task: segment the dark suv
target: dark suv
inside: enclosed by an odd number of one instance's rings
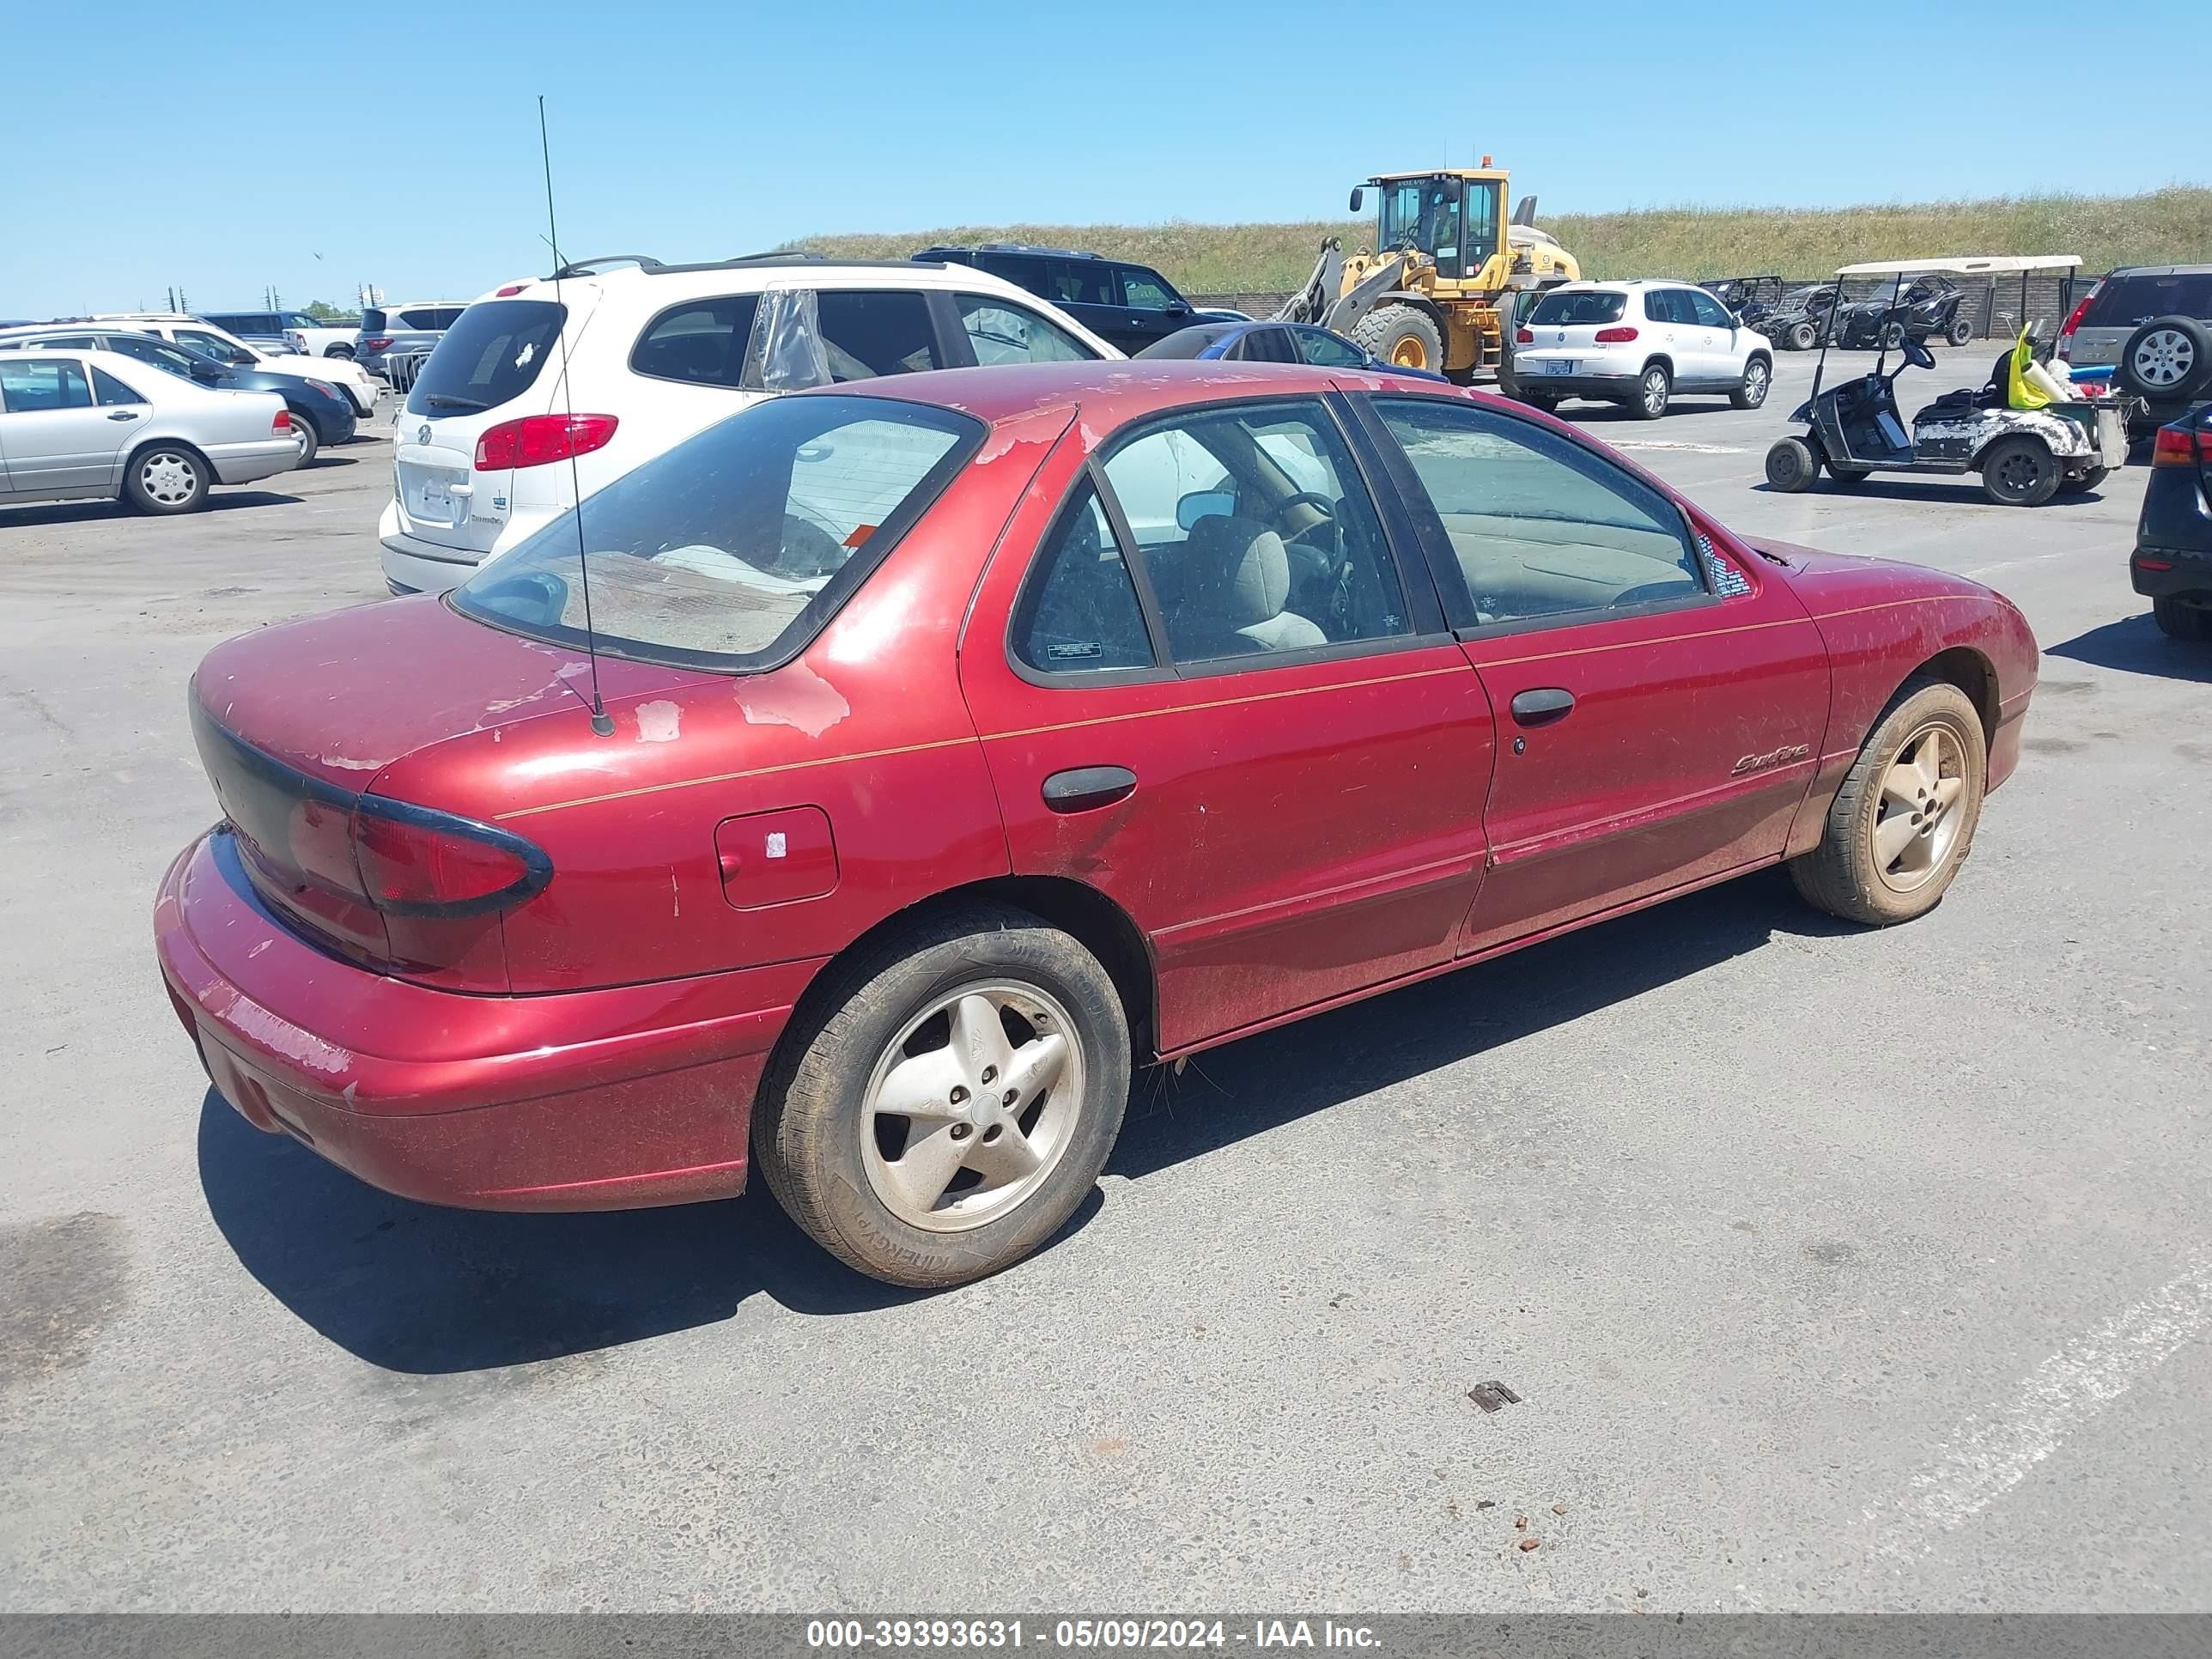
[[[1143,265],[1110,260],[1096,254],[1021,244],[988,243],[972,247],[933,246],[912,255],[915,260],[969,264],[1011,282],[1049,301],[1130,356],[1191,324],[1221,313],[1198,312],[1159,272]]]
[[[2108,274],[2075,308],[2060,331],[2057,355],[2075,367],[2112,365],[2115,388],[2147,400],[2152,425],[2175,418],[2196,400],[2212,396],[2212,264],[2123,268]]]

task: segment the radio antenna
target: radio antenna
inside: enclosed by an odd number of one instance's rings
[[[605,708],[600,691],[579,469],[574,447],[573,388],[566,346],[566,314],[561,287],[565,263],[559,249],[544,94],[538,95],[543,166],[545,182],[550,243],[556,266],[552,276],[556,304],[563,313],[556,334],[571,481],[587,653],[591,679],[591,723],[593,732],[601,738],[614,735],[614,722]]]

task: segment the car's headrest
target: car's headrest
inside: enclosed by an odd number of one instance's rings
[[[1256,520],[1218,514],[1200,518],[1190,530],[1188,543],[1196,596],[1203,606],[1233,629],[1271,620],[1282,612],[1288,600],[1291,583],[1288,554],[1279,534]]]

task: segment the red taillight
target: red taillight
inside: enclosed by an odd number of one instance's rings
[[[2147,557],[2139,554],[2134,556],[2133,562],[2137,568],[2154,573],[2164,573],[2171,571],[2173,568],[2172,561]]]
[[[2200,460],[2212,462],[2212,430],[2192,433],[2185,429],[2161,428],[2156,432],[2152,457],[2152,465],[2191,465]]]
[[[289,410],[280,408],[275,414],[272,420],[272,432],[288,431],[291,425],[291,418]]]
[[[586,454],[601,448],[610,441],[618,424],[617,416],[599,414],[549,415],[530,416],[495,425],[481,435],[475,450],[474,466],[477,471],[535,466]]]
[[[359,343],[362,349],[373,352],[386,350],[393,343],[391,337],[377,337],[364,339]]]
[[[1517,343],[1525,344],[1533,343],[1535,337],[1531,330],[1524,325],[1516,329],[1515,337]]]
[[[495,297],[508,297],[522,292],[526,284],[519,283],[504,286],[495,290]]]
[[[1599,343],[1618,343],[1632,342],[1639,337],[1637,327],[1625,325],[1601,329],[1595,334],[1595,341]]]
[[[352,836],[362,882],[369,902],[380,910],[398,915],[457,916],[507,908],[540,890],[550,878],[550,864],[534,845],[507,832],[428,811],[372,802],[366,797],[353,816]]]
[[[2094,285],[2072,310],[2060,331],[2061,337],[2069,337],[2075,333],[2081,323],[2085,314],[2096,296],[2098,289]]]

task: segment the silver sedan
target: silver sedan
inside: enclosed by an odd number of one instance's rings
[[[0,351],[0,503],[120,498],[143,512],[168,515],[202,507],[211,484],[243,484],[291,468],[300,454],[284,401],[277,393],[206,388],[111,351]]]

